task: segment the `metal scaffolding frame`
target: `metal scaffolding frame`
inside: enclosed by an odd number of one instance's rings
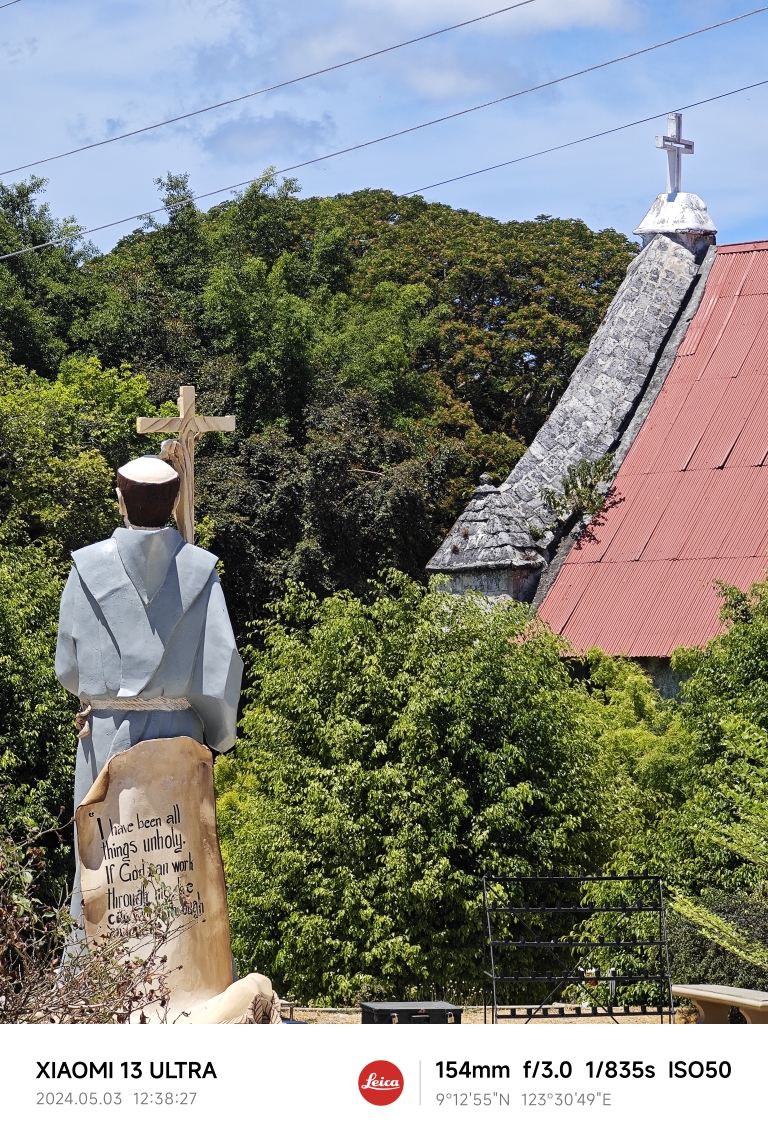
[[[640,1014],[653,1014],[672,1023],[673,1007],[662,879],[650,875],[604,876],[540,876],[483,877],[484,962],[484,1023],[488,1014],[488,988],[492,1022],[578,1016],[588,1018],[606,1014],[613,1019]],[[594,967],[589,958],[603,960],[607,951],[617,959],[650,957],[656,961],[651,971],[635,967]],[[638,991],[656,992],[657,1002],[614,1003],[619,989],[631,985]],[[607,937],[578,931],[578,924],[603,915],[611,931]],[[533,989],[539,994],[532,1000],[522,998],[501,1002],[500,992],[508,992],[510,987]],[[631,931],[638,921],[655,916],[654,931],[640,934]],[[514,971],[509,968],[510,956],[528,963],[528,969]],[[562,992],[568,987],[582,999],[562,1002]],[[591,988],[602,994],[602,1002],[593,1002],[588,994]],[[606,886],[609,891],[595,900],[595,888]],[[551,961],[555,970],[544,971],[545,962]]]

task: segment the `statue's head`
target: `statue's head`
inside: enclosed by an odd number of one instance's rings
[[[167,526],[179,494],[180,480],[176,471],[157,456],[147,455],[131,461],[119,468],[117,474],[117,497],[124,520],[135,527],[158,528]]]

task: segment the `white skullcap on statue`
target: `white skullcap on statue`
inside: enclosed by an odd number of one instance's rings
[[[177,472],[168,464],[155,455],[145,455],[129,462],[118,469],[118,474],[136,483],[153,484],[161,484],[177,478]]]

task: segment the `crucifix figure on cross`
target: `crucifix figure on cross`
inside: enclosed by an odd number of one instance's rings
[[[137,431],[141,434],[171,432],[177,433],[177,439],[164,440],[160,452],[160,458],[171,464],[180,476],[180,490],[175,513],[179,533],[187,543],[194,544],[194,446],[203,433],[211,431],[227,432],[234,431],[236,424],[234,416],[210,417],[195,415],[195,386],[181,386],[179,392],[178,407],[179,417],[137,417]]]
[[[681,159],[683,155],[694,155],[694,142],[682,138],[682,114],[673,112],[668,114],[667,135],[655,136],[655,147],[666,150],[668,161],[667,184],[667,195],[676,194],[681,191]]]

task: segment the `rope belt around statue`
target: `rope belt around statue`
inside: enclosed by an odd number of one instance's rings
[[[125,698],[97,697],[89,697],[81,700],[81,709],[75,717],[75,721],[78,731],[77,738],[82,739],[90,735],[89,715],[95,710],[103,710],[119,712],[128,711],[138,711],[142,712],[157,711],[166,712],[181,711],[191,708],[188,700],[183,697],[167,697],[163,696],[148,698],[138,696]]]

